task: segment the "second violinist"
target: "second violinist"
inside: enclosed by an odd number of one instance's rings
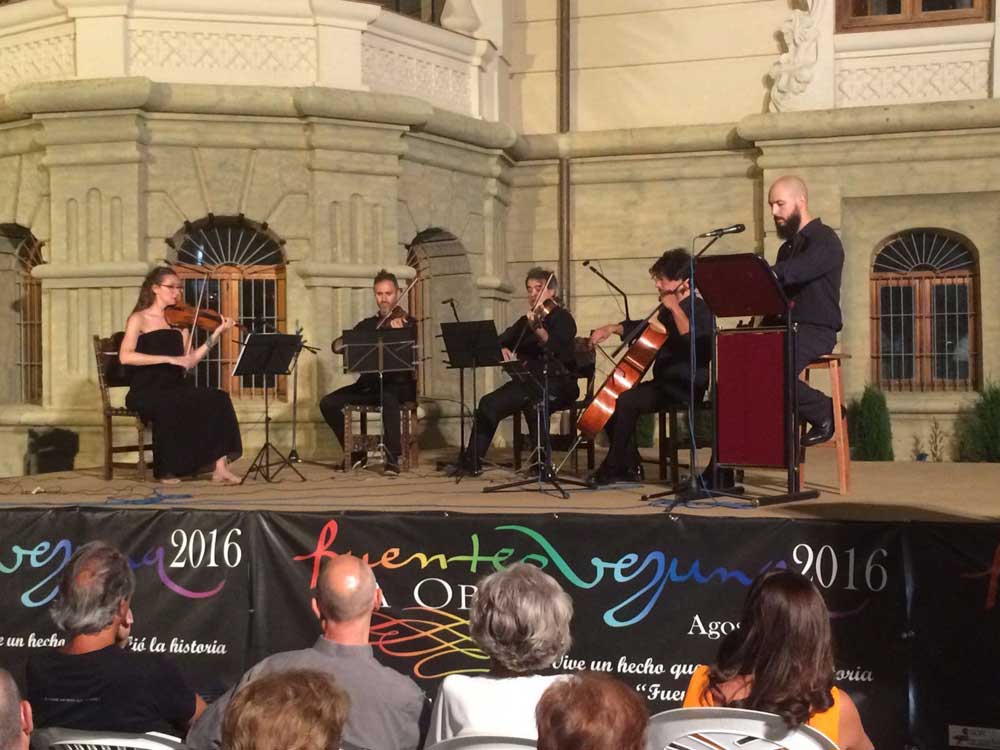
[[[667,339],[654,360],[652,380],[640,383],[619,396],[614,413],[606,427],[610,443],[609,454],[593,476],[594,483],[636,482],[642,479],[641,461],[635,434],[640,414],[657,412],[670,404],[688,404],[692,375],[690,364],[691,329],[694,328],[697,368],[693,374],[695,400],[701,400],[709,383],[714,323],[714,317],[705,302],[690,289],[689,278],[690,255],[683,248],[668,250],[650,267],[649,272],[661,301],[657,320],[667,330]],[[593,344],[599,344],[613,334],[627,335],[634,321],[606,324],[594,330],[590,337]]]
[[[381,398],[383,427],[386,452],[384,473],[399,474],[399,459],[401,452],[401,404],[416,401],[416,381],[413,371],[384,373],[381,390],[378,373],[365,373],[354,383],[327,394],[320,402],[321,413],[343,447],[345,436],[345,424],[344,407],[348,404],[379,405]],[[378,311],[376,315],[364,319],[354,326],[355,331],[372,331],[383,328],[411,328],[416,326],[416,320],[401,310],[398,305],[401,290],[396,275],[384,269],[373,278],[373,292]],[[350,466],[362,464],[367,460],[364,452],[350,455]]]

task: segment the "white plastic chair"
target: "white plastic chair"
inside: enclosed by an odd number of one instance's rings
[[[491,735],[468,735],[443,740],[425,749],[428,750],[522,750],[526,748],[536,748],[536,741],[522,738]]]
[[[34,732],[31,737],[31,750],[187,750],[187,746],[178,739],[164,734],[154,732],[143,734],[89,731],[51,727]]]
[[[821,732],[809,726],[803,726],[791,731],[781,717],[770,713],[735,708],[705,707],[701,708],[684,708],[665,711],[651,717],[647,734],[647,750],[838,750],[837,745]]]

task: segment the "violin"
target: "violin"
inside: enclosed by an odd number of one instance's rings
[[[376,326],[377,331],[387,324],[395,320],[406,319],[408,315],[407,311],[397,304],[385,317],[380,320]]]
[[[164,309],[164,315],[167,322],[171,327],[184,328],[191,328],[195,326],[209,333],[213,332],[224,322],[220,313],[207,308],[202,308],[197,311],[195,307],[182,303],[169,306]],[[240,327],[238,323],[234,323],[234,327]]]

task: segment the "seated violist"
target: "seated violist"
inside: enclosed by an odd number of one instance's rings
[[[579,396],[579,387],[574,373],[576,322],[565,306],[551,305],[551,311],[543,314],[538,311],[549,300],[555,300],[558,292],[558,282],[553,272],[535,266],[528,271],[525,281],[527,312],[499,336],[504,359],[520,359],[538,382],[542,381],[546,362],[553,360],[557,363],[549,368],[548,380],[549,402],[557,406],[574,401]],[[533,385],[511,380],[480,399],[475,415],[475,424],[472,436],[453,471],[478,473],[497,428],[502,420],[531,406],[538,400],[538,389]]]
[[[609,453],[592,478],[595,483],[603,485],[619,482],[636,482],[642,479],[641,460],[636,441],[635,430],[640,414],[657,412],[671,404],[688,403],[691,389],[690,346],[692,327],[695,337],[697,368],[693,375],[695,400],[703,398],[709,379],[714,318],[706,303],[690,289],[689,280],[690,255],[683,248],[668,250],[650,267],[649,272],[661,301],[656,321],[666,329],[667,339],[657,354],[653,367],[653,379],[637,385],[619,396],[614,413],[605,428],[610,441]],[[601,326],[591,333],[591,342],[597,345],[613,334],[627,335],[626,327],[629,321]]]

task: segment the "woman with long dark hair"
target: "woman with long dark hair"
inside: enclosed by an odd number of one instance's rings
[[[872,750],[873,746],[864,730],[857,708],[848,694],[834,686],[834,665],[829,613],[821,594],[808,579],[790,570],[774,570],[760,575],[753,583],[746,600],[739,628],[730,633],[721,645],[714,665],[698,667],[690,680],[683,707],[723,706],[749,709],[779,714],[792,729],[804,724],[820,730],[843,750]]]
[[[243,453],[238,421],[228,393],[217,389],[196,387],[184,380],[186,372],[197,365],[225,333],[233,327],[233,321],[225,318],[204,344],[189,351],[189,331],[169,326],[163,310],[181,300],[182,284],[172,268],[162,266],[151,270],[143,282],[137,303],[127,322],[119,354],[120,363],[132,367],[131,386],[126,398],[126,406],[140,414],[145,421],[151,421],[154,438],[154,477],[165,483],[178,483],[181,476],[192,475],[207,467],[212,466],[212,480],[221,483],[239,483],[239,478],[229,470],[228,464]]]

